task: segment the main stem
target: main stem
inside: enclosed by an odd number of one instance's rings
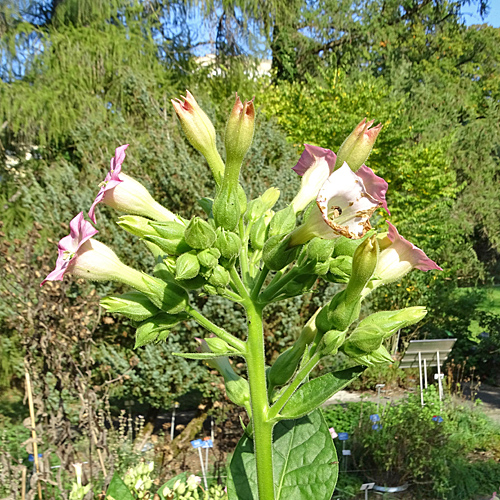
[[[246,308],[248,320],[247,361],[251,400],[255,456],[256,460],[259,500],[274,500],[273,462],[272,457],[272,436],[273,424],[269,422],[268,417],[269,410],[265,369],[265,359],[262,314],[262,307],[255,304],[250,298],[246,303]]]

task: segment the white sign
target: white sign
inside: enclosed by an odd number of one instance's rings
[[[351,454],[351,450],[342,450],[343,457],[344,456],[350,456]]]
[[[374,488],[375,483],[374,482],[372,483],[365,483],[361,485],[360,491],[370,490]]]

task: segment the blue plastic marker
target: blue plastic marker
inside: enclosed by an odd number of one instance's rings
[[[208,488],[206,476],[205,469],[201,452],[201,448],[203,447],[203,440],[201,439],[197,439],[190,442],[193,447],[193,448],[198,449],[203,478],[204,480],[204,484],[206,489]]]
[[[344,441],[348,440],[349,434],[344,432],[340,432],[339,434],[338,432],[338,438],[340,441]]]

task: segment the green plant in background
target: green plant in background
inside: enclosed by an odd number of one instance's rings
[[[203,489],[201,485],[201,477],[192,475],[186,478],[186,474],[182,474],[171,479],[158,489],[158,494],[161,500],[186,500],[190,499],[195,500],[227,500],[227,495],[221,485],[211,485],[208,489]]]
[[[99,232],[80,212],[70,223],[70,234],[59,241],[56,267],[42,282],[62,280],[65,274],[95,281],[111,280],[131,287],[136,291],[108,297],[100,302],[109,312],[122,314],[137,325],[136,347],[166,340],[174,326],[190,317],[213,335],[200,340],[200,353],[174,353],[188,359],[205,360],[223,375],[228,398],[248,412],[250,422],[229,464],[228,498],[259,498],[263,500],[293,496],[317,500],[331,497],[338,474],[335,448],[319,407],[330,397],[360,375],[368,365],[393,361],[383,343],[401,328],[415,324],[427,314],[424,306],[375,313],[359,321],[362,300],[377,288],[399,280],[414,268],[426,271],[440,269],[425,253],[404,239],[390,222],[388,232],[377,234],[370,226],[369,218],[380,206],[386,210],[387,183],[364,164],[382,127],[362,120],[336,153],[328,149],[307,145],[294,170],[301,178],[301,186],[290,204],[274,212],[280,191],[272,186],[259,196],[248,198],[240,182],[240,171],[253,140],[255,120],[254,101],[241,102],[238,95],[227,123],[225,137],[225,163],[218,152],[215,128],[189,91],[183,99],[172,102],[192,146],[205,156],[215,181],[215,197],[197,200],[207,215],[186,220],[155,201],[143,185],[122,171],[128,145],[117,148],[109,170],[90,209],[89,218],[96,224],[96,207],[105,205],[128,215],[120,219],[121,228],[142,240],[156,262],[150,275],[122,262],[113,250],[93,237]],[[308,293],[320,277],[328,282],[346,284],[345,288],[326,300],[304,326],[294,344],[278,356],[270,368],[266,366],[262,312],[269,304]],[[244,340],[207,318],[190,302],[193,291],[223,298],[244,309],[248,327],[247,336]],[[310,373],[323,358],[341,351],[353,361],[354,367],[308,380]],[[248,371],[248,379],[236,374],[228,358],[232,357],[244,358]]]

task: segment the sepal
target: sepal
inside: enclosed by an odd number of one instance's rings
[[[100,301],[101,306],[109,313],[119,313],[135,321],[142,321],[158,313],[159,310],[143,293],[134,291],[135,292],[128,292],[124,294],[105,297]]]

